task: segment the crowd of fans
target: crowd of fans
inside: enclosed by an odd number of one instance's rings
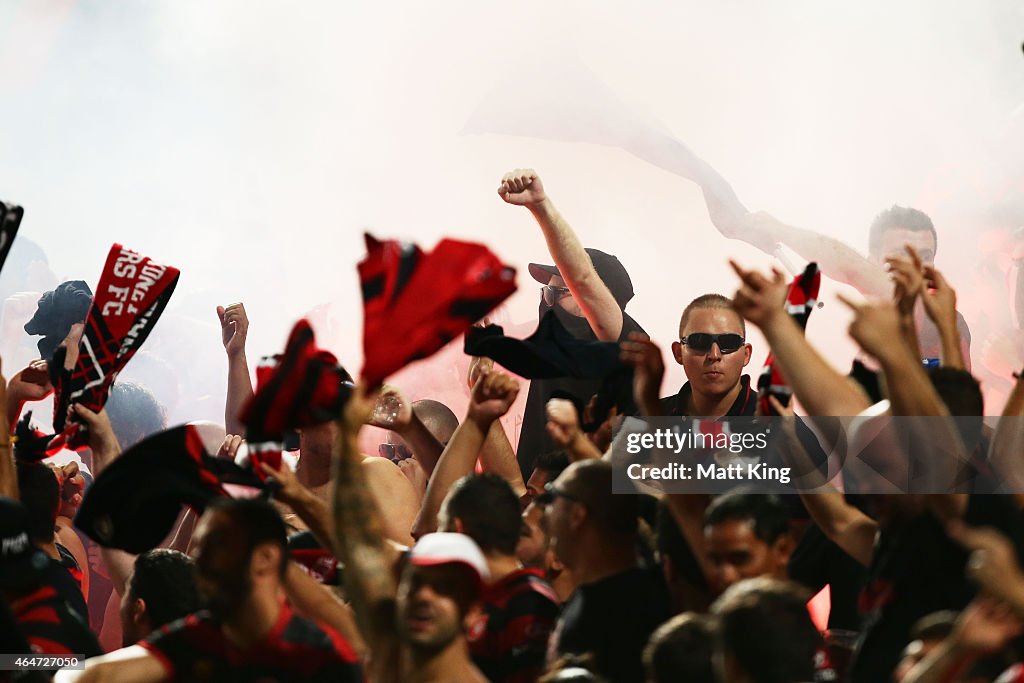
[[[628,272],[614,255],[585,246],[547,195],[536,172],[517,169],[504,176],[497,191],[504,202],[527,207],[542,230],[553,264],[528,268],[541,287],[541,323],[566,331],[577,341],[614,343],[616,367],[601,376],[538,375],[530,384],[521,438],[515,448],[500,425],[524,385],[487,356],[474,357],[468,375],[469,407],[461,419],[428,395],[412,402],[399,388],[356,381],[338,367],[347,394],[336,412],[298,429],[296,446],[278,461],[250,450],[243,415],[254,394],[245,340],[249,323],[242,303],[218,308],[228,366],[224,424],[196,427],[209,452],[253,470],[263,483],[258,496],[218,496],[203,505],[183,506],[164,541],[136,555],[81,532],[74,520],[95,481],[167,427],[163,411],[144,385],[119,381],[100,412],[72,402],[67,417],[80,428],[85,446],[37,461],[15,456],[11,437],[0,441],[0,639],[3,653],[86,657],[84,669],[0,671],[10,680],[133,681],[553,681],[775,683],[848,680],[855,683],[1000,682],[1024,680],[1023,488],[1015,486],[1014,464],[1024,452],[1024,392],[1019,380],[995,430],[983,425],[980,389],[970,372],[970,337],[953,289],[934,265],[937,233],[924,212],[898,206],[882,212],[872,226],[869,258],[760,216],[729,228],[750,242],[795,244],[829,276],[859,284],[869,303],[853,303],[849,333],[862,350],[849,375],[837,371],[818,353],[786,306],[790,285],[781,272],[763,273],[730,261],[738,282],[733,296],[695,291],[664,301],[681,313],[672,353],[688,381],[666,395],[662,351],[624,310],[634,294]],[[613,442],[624,418],[695,417],[717,420],[795,414],[789,393],[800,407],[792,446],[819,464],[848,433],[831,428],[834,416],[924,416],[934,421],[906,458],[928,460],[931,447],[949,453],[972,474],[947,492],[908,493],[866,486],[858,496],[844,477],[825,478],[796,495],[781,495],[742,486],[721,494],[614,492]],[[78,341],[92,293],[80,280],[47,293],[24,330],[42,337],[38,358],[0,383],[2,434],[11,436],[27,408],[50,395],[54,353]],[[748,325],[761,330],[786,390],[761,397],[749,374]],[[388,431],[376,454],[360,452],[360,433],[368,424]],[[874,439],[874,448],[907,448],[907,443]],[[825,588],[825,613],[808,604]]]

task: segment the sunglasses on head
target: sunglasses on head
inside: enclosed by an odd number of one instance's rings
[[[551,285],[546,285],[541,287],[542,301],[549,306],[553,306],[560,300],[565,297],[570,295],[570,288]]]
[[[680,342],[693,351],[699,353],[708,353],[713,346],[716,342],[722,354],[731,354],[743,347],[745,340],[741,335],[733,333],[718,334],[702,333],[692,333],[681,338]]]

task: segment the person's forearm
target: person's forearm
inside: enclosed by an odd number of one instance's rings
[[[901,314],[900,319],[900,329],[904,342],[909,349],[920,350],[920,346],[914,314],[911,312],[905,314]]]
[[[518,497],[522,497],[526,491],[521,472],[513,449],[499,420],[492,423],[480,452],[480,458],[481,466],[484,471],[493,473],[499,476],[507,482]]]
[[[437,527],[437,517],[444,499],[454,483],[464,476],[471,475],[491,424],[482,425],[467,416],[456,430],[441,456],[429,481],[426,493],[419,513],[413,527],[413,537],[418,538],[422,535],[435,531]]]
[[[6,427],[3,431],[4,435],[11,435],[19,419],[25,403],[26,402],[8,393],[6,401],[5,419]]]
[[[891,294],[892,286],[885,272],[878,266],[841,240],[827,236],[812,230],[786,225],[780,222],[776,233],[777,241],[784,244],[806,260],[818,263],[821,272],[828,277],[854,287],[865,296],[874,297],[886,297]]]
[[[387,639],[391,624],[381,621],[385,616],[380,608],[382,602],[395,599],[396,589],[392,568],[387,561],[388,555],[384,527],[379,509],[366,481],[361,465],[356,431],[347,431],[344,424],[339,424],[338,436],[334,443],[332,492],[333,546],[339,550],[345,569],[344,575],[348,595],[353,603],[362,633],[372,640],[378,636]]]
[[[365,659],[369,652],[363,637],[356,624],[352,610],[339,599],[335,595],[327,586],[319,583],[294,562],[289,562],[284,585],[287,596],[296,609],[306,617],[329,626],[339,633],[353,648],[361,659]]]
[[[902,421],[904,440],[923,452],[931,452],[925,467],[913,467],[914,459],[907,457],[912,466],[910,474],[918,488],[915,492],[924,493],[946,492],[955,481],[959,467],[968,461],[961,437],[949,417],[948,411],[932,385],[923,367],[911,349],[901,343],[894,344],[878,359],[884,375],[893,416],[923,418]]]
[[[118,549],[101,547],[101,555],[114,588],[118,595],[123,596],[126,590],[126,583],[133,570],[136,556]]]
[[[575,438],[567,445],[566,450],[571,462],[577,462],[590,459],[601,459],[603,454],[599,450],[597,446],[581,432],[577,432]]]
[[[6,421],[6,416],[0,414],[0,496],[16,500],[20,500],[17,476],[9,425]]]
[[[528,207],[542,230],[551,256],[598,339],[606,341],[617,341],[621,332],[623,321],[621,309],[607,286],[601,279],[578,237],[549,199]]]
[[[420,465],[429,479],[440,457],[444,447],[426,427],[414,411],[408,427],[398,432],[409,448],[413,456]]]
[[[1007,401],[991,441],[988,456],[988,460],[998,478],[1003,484],[1003,492],[1024,493],[1024,374],[1017,381]]]
[[[323,548],[332,550],[335,555],[339,555],[342,549],[335,547],[335,536],[330,512],[325,501],[314,494],[304,486],[298,498],[291,498],[283,501],[296,513]]]
[[[947,321],[938,327],[941,341],[942,365],[946,367],[963,370],[967,367],[963,348],[955,317],[951,324]],[[920,348],[916,346],[912,348]]]
[[[762,330],[779,367],[800,403],[810,416],[855,416],[870,405],[866,396],[830,365],[808,341],[795,321],[788,315],[780,315],[773,323]]]
[[[801,493],[800,497],[812,519],[822,532],[852,558],[864,566],[869,566],[872,560],[874,549],[874,542],[878,527],[875,521],[856,508],[845,501],[844,497],[829,484],[821,491],[814,493]]]
[[[243,351],[228,355],[228,369],[227,392],[225,408],[225,429],[227,434],[245,435],[245,428],[239,417],[243,408],[254,394],[245,351]]]

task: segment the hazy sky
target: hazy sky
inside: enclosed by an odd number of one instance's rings
[[[510,317],[518,322],[536,318],[537,289],[524,270],[529,260],[549,261],[541,234],[524,210],[501,203],[494,190],[504,170],[533,166],[586,244],[618,254],[632,275],[638,296],[628,309],[658,341],[671,342],[682,305],[700,293],[736,289],[725,257],[768,265],[766,255],[717,235],[695,186],[606,145],[462,132],[485,98],[548,102],[518,115],[628,131],[636,121],[656,122],[722,171],[749,207],[843,238],[863,250],[871,217],[896,202],[929,211],[941,235],[938,261],[961,291],[962,308],[972,325],[972,274],[989,242],[979,237],[992,223],[989,207],[1019,194],[1024,114],[1014,111],[1024,100],[1024,6],[1017,0],[826,1],[812,0],[689,2],[334,2],[10,0],[0,5],[0,196],[27,208],[22,233],[44,246],[56,276],[96,281],[109,244],[118,241],[183,270],[171,308],[213,325],[213,306],[244,300],[252,318],[250,357],[279,350],[294,319],[328,301],[338,325],[325,341],[352,369],[359,365],[361,324],[355,263],[362,257],[362,231],[414,240],[428,248],[444,235],[480,240],[522,270]],[[838,364],[851,354],[840,333],[845,317],[829,283],[808,332]],[[209,358],[213,375],[223,371],[217,330],[195,327],[179,340],[157,325],[153,345],[178,344]],[[756,374],[765,350],[760,343],[751,369]],[[673,392],[682,375],[672,370]]]

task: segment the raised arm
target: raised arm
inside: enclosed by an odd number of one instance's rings
[[[375,656],[384,661],[395,655],[396,640],[394,602],[396,598],[397,585],[389,557],[381,513],[366,481],[357,442],[358,432],[368,419],[375,405],[375,396],[366,396],[359,386],[350,398],[337,422],[338,429],[332,455],[333,465],[332,504],[334,547],[338,548],[345,568],[345,582],[360,628]]]
[[[988,459],[990,464],[1003,484],[1003,492],[1024,493],[1024,373],[1018,375],[1016,383],[1006,403],[989,448]]]
[[[935,324],[939,332],[942,346],[942,365],[958,369],[967,369],[967,360],[957,324],[956,293],[939,271],[932,266],[924,266],[923,271],[927,286],[921,293],[926,313]]]
[[[217,312],[222,331],[222,338],[228,361],[228,371],[227,394],[225,408],[225,429],[228,434],[245,434],[245,428],[239,418],[242,408],[254,394],[246,356],[245,345],[249,323],[243,303],[236,303],[227,307],[217,306]]]
[[[369,424],[390,430],[399,435],[408,446],[412,455],[420,465],[429,478],[443,450],[443,446],[427,428],[414,409],[411,403],[401,390],[393,386],[384,386],[380,396],[391,396],[397,406],[397,413],[392,415],[379,415],[376,411]]]
[[[453,484],[462,477],[473,473],[475,464],[492,425],[506,413],[518,395],[519,384],[505,373],[492,371],[481,375],[473,389],[465,420],[459,425],[445,449],[429,482],[419,515],[413,527],[413,536],[418,538],[437,529],[437,517],[444,499]]]
[[[571,462],[589,459],[601,459],[602,454],[580,429],[578,413],[572,401],[565,399],[550,399],[546,405],[547,424],[546,428],[554,443],[568,453]]]
[[[761,329],[783,374],[809,416],[855,416],[870,405],[866,396],[853,382],[834,369],[806,339],[801,329],[784,308],[788,286],[781,272],[774,270],[771,279],[758,272],[744,269],[731,260],[730,264],[741,280],[741,286],[734,296],[734,305],[741,316]]]
[[[665,368],[661,350],[652,340],[640,333],[632,332],[628,339],[620,344],[620,360],[633,367],[633,387],[634,399],[642,414],[651,417],[663,415],[660,394]]]
[[[617,341],[621,332],[623,323],[623,313],[611,292],[599,276],[589,256],[572,228],[559,212],[546,194],[539,176],[531,169],[516,169],[504,175],[498,190],[499,195],[509,204],[527,206],[537,221],[544,235],[550,253],[566,284],[599,340]]]
[[[518,497],[526,495],[526,487],[517,461],[515,452],[499,419],[495,420],[491,425],[480,453],[480,463],[483,471],[496,474],[507,482]]]
[[[335,537],[330,511],[326,503],[301,483],[285,461],[280,463],[280,467],[276,469],[266,462],[261,462],[259,466],[265,475],[272,478],[276,483],[274,497],[291,508],[306,525],[309,530],[323,547],[331,550],[337,556],[342,551],[335,546]]]

